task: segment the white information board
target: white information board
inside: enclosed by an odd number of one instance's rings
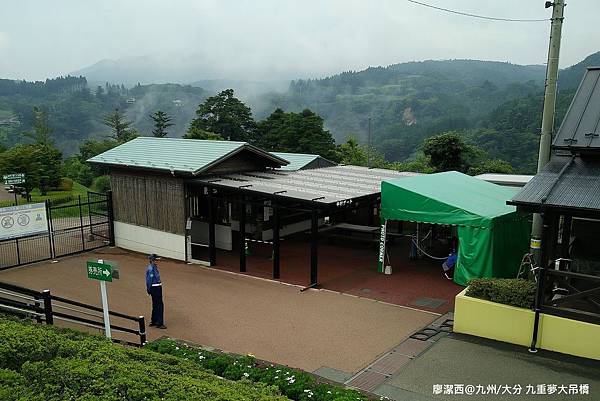
[[[44,203],[37,203],[33,204],[29,204],[4,208],[0,208],[0,240],[5,239],[16,238],[48,232],[48,224],[46,212],[46,208]]]

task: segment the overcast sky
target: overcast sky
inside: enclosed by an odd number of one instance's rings
[[[69,73],[103,60],[135,56],[154,55],[171,63],[178,58],[201,58],[224,71],[222,78],[240,78],[263,79],[271,77],[295,78],[289,74],[316,76],[414,60],[463,58],[505,61],[521,64],[546,63],[549,22],[525,23],[495,22],[459,16],[423,7],[404,0],[97,0],[2,0],[0,6],[0,78],[41,79]],[[561,67],[569,66],[600,49],[598,29],[600,0],[570,0],[565,11],[561,57]],[[427,3],[467,12],[507,18],[550,18],[551,9],[544,10],[544,0],[421,0]]]

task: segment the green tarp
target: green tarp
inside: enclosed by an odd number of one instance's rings
[[[381,215],[383,220],[398,220],[458,226],[459,247],[454,279],[457,284],[466,285],[470,279],[481,277],[516,277],[523,255],[528,252],[530,226],[529,215],[518,214],[515,207],[506,205],[506,201],[511,198],[519,189],[500,186],[457,172],[440,173],[383,181],[381,187]]]

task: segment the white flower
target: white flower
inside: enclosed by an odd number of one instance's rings
[[[331,391],[327,391],[327,394],[332,394],[332,392]]]
[[[249,374],[245,372],[244,371],[243,376],[247,378],[248,376],[249,378]]]
[[[278,379],[278,376],[275,376],[274,379]]]
[[[181,349],[177,346],[174,348],[177,350]]]

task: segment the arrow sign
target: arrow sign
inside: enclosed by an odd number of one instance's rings
[[[111,265],[104,263],[100,263],[93,261],[87,261],[87,273],[89,279],[112,282],[113,281],[112,270],[113,270]]]

